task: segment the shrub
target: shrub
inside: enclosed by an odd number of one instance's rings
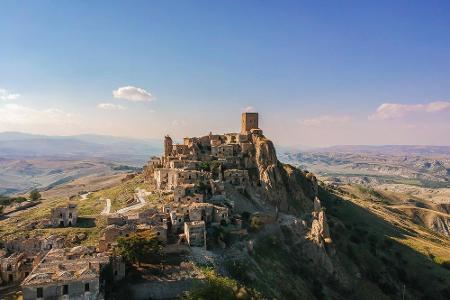
[[[248,261],[244,260],[228,260],[226,264],[227,269],[230,275],[237,280],[246,284],[250,282],[250,278],[247,273],[247,270],[251,270],[252,269]]]
[[[34,189],[30,192],[29,197],[31,201],[36,201],[40,199],[41,199],[41,195],[37,189]]]
[[[256,291],[248,288],[234,280],[230,278],[218,275],[214,270],[208,268],[203,271],[205,277],[205,281],[198,284],[190,291],[188,293],[185,299],[190,300],[196,300],[200,299],[205,300],[212,300],[221,299],[225,300],[246,299],[263,299],[262,295]]]
[[[383,292],[388,295],[393,295],[397,293],[397,289],[396,288],[391,282],[386,281],[378,283],[378,285]]]
[[[211,169],[210,163],[208,162],[202,162],[199,164],[199,168],[204,171],[210,171]]]
[[[259,217],[255,216],[251,218],[250,230],[256,232],[260,231],[263,227],[264,225],[262,221],[261,221]]]
[[[450,299],[450,287],[448,287],[444,288],[441,292],[441,294],[444,298],[445,299]]]
[[[312,291],[315,297],[320,300],[325,298],[325,296],[323,292],[323,287],[321,283],[321,282],[316,279],[314,279],[313,284]]]
[[[241,215],[244,221],[245,220],[249,220],[251,215],[249,212],[245,211],[241,214]]]
[[[448,270],[450,270],[450,261],[445,261],[441,263],[441,266]]]
[[[356,244],[359,244],[363,242],[363,240],[358,236],[354,234],[352,234],[350,238],[350,242],[351,241]]]
[[[162,249],[161,243],[153,232],[142,232],[140,233],[135,233],[128,237],[122,237],[118,239],[118,250],[119,254],[123,256],[125,260],[131,263],[138,263],[138,265],[142,262],[159,259]]]

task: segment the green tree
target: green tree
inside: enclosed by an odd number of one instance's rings
[[[6,206],[11,204],[12,203],[12,199],[11,198],[6,196],[0,195],[0,204]]]
[[[250,230],[254,232],[258,232],[259,231],[263,228],[264,224],[258,216],[253,216],[251,219]]]
[[[206,279],[192,289],[185,298],[188,300],[214,300],[221,299],[226,300],[249,299],[264,299],[262,295],[253,289],[249,289],[230,278],[218,275],[213,269],[207,269],[203,271]]]
[[[119,254],[123,256],[124,259],[130,263],[137,263],[139,267],[141,262],[153,261],[159,259],[161,254],[162,247],[160,242],[154,232],[141,232],[133,234],[128,237],[122,237],[118,239],[118,245],[117,249]]]
[[[36,201],[40,199],[41,199],[42,196],[41,195],[37,189],[33,189],[30,193],[29,197],[31,201]]]
[[[4,208],[1,204],[0,206],[0,214],[2,214],[4,210]]]
[[[208,162],[201,162],[199,165],[200,169],[206,171],[210,171],[210,163]]]

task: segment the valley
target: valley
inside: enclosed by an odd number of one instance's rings
[[[300,152],[284,152],[279,156],[282,161],[316,173],[327,182],[339,184],[352,183],[358,183],[366,185],[378,185],[384,183],[398,183],[435,188],[444,187],[450,187],[450,147],[416,146],[337,146],[326,148],[322,148]]]
[[[35,135],[13,132],[0,133],[0,195],[6,195],[26,193],[35,188],[45,191],[80,179],[94,182],[100,180],[97,178],[113,177],[120,174],[139,171],[150,155],[160,152],[160,147],[156,140],[148,141],[107,136],[85,135],[63,137],[59,136],[49,136]]]

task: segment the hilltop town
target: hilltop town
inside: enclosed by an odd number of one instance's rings
[[[104,297],[101,275],[103,269],[112,267],[115,282],[125,277],[125,261],[116,251],[120,238],[143,232],[153,232],[163,248],[177,254],[192,251],[199,260],[207,256],[209,250],[229,248],[233,244],[242,243],[250,254],[253,250],[252,241],[245,241],[250,225],[256,228],[268,224],[279,222],[289,222],[299,227],[308,226],[305,221],[301,222],[287,217],[286,213],[299,213],[312,212],[311,237],[322,249],[326,243],[331,243],[325,216],[317,196],[317,181],[311,173],[304,177],[307,184],[305,189],[297,184],[298,191],[286,181],[299,171],[281,165],[277,160],[274,147],[271,141],[265,138],[259,126],[258,113],[242,113],[241,133],[211,134],[202,137],[184,138],[183,144],[175,144],[169,136],[164,137],[164,154],[160,157],[152,157],[144,168],[141,181],[148,189],[136,189],[132,202],[111,213],[111,199],[101,200],[106,205],[98,217],[104,219],[105,223],[98,236],[98,243],[91,246],[83,246],[83,241],[87,239],[86,234],[80,233],[69,239],[65,234],[51,234],[47,236],[25,236],[5,237],[4,249],[1,255],[1,279],[3,284],[21,285],[24,299],[39,299],[66,295],[70,298],[95,299]],[[79,214],[76,201],[71,201],[66,204],[51,208],[49,216],[31,226],[39,228],[73,228],[79,226]],[[78,202],[87,201],[87,194]],[[136,174],[123,180],[133,180]],[[150,204],[148,198],[154,199]]]
[[[259,114],[247,112],[241,115],[241,129],[239,133],[211,134],[199,137],[187,137],[178,145],[168,134],[164,137],[162,157],[151,157],[141,173],[130,173],[113,186],[92,191],[84,191],[65,199],[56,198],[42,201],[13,214],[2,221],[0,260],[0,291],[12,299],[18,295],[24,299],[170,299],[184,297],[195,300],[199,281],[209,299],[217,299],[213,291],[230,292],[234,299],[262,299],[266,298],[297,299],[321,298],[325,293],[336,295],[341,290],[348,292],[360,289],[355,283],[354,255],[348,242],[375,238],[352,220],[359,215],[354,211],[348,220],[343,215],[349,208],[339,207],[339,198],[349,195],[331,191],[317,180],[313,174],[279,162],[272,141],[265,137],[259,125]],[[333,218],[329,226],[326,209],[322,203],[325,198]],[[284,284],[289,287],[280,291],[276,284]],[[218,277],[221,284],[208,287]],[[370,247],[385,247],[390,241]],[[222,286],[229,277],[235,279]]]

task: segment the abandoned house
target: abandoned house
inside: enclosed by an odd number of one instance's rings
[[[77,224],[77,208],[76,204],[69,204],[66,206],[52,208],[51,213],[51,223],[53,227],[64,227],[73,226]]]

